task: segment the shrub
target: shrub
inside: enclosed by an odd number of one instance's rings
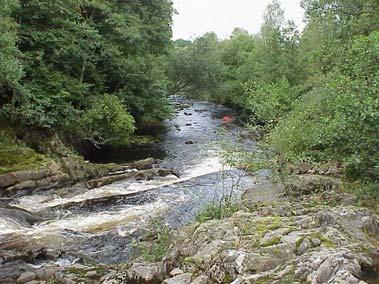
[[[135,131],[134,123],[135,123],[133,116],[130,115],[118,97],[113,95],[105,94],[101,99],[94,102],[91,108],[90,108],[84,112],[81,118],[81,126],[83,134],[92,138],[106,143],[117,144],[128,143],[130,139],[130,135]]]

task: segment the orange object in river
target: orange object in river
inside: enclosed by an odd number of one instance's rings
[[[233,117],[232,117],[228,115],[227,115],[223,117],[222,122],[225,123],[229,123],[233,121]]]

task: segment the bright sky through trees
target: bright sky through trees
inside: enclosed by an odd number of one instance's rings
[[[247,30],[251,33],[257,33],[263,21],[263,14],[266,7],[272,0],[173,0],[175,9],[179,13],[174,16],[174,24],[173,29],[174,35],[174,39],[182,38],[187,39],[195,38],[207,32],[212,31],[216,32],[220,38],[225,38],[230,35],[234,28],[239,27]],[[301,27],[303,26],[302,21],[304,16],[304,12],[300,5],[300,0],[280,0],[281,3],[286,13],[286,17],[295,21],[296,24]]]

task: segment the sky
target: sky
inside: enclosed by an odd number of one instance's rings
[[[227,38],[236,27],[243,28],[253,34],[259,32],[263,19],[263,15],[266,7],[272,0],[173,0],[175,9],[179,13],[174,16],[173,35],[174,39],[182,38],[183,39],[193,39],[207,32],[212,31],[216,32],[219,38]],[[300,5],[300,0],[280,0],[281,4],[285,11],[286,18],[293,20],[298,26],[302,26],[304,12]]]

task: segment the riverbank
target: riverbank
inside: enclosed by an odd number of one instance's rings
[[[226,162],[222,148],[215,141],[225,141],[248,151],[254,151],[255,144],[237,124],[225,125],[221,118],[232,113],[230,109],[208,102],[189,102],[177,110],[175,117],[165,122],[166,129],[159,144],[152,149],[164,153],[162,160],[144,160],[138,170],[138,163],[126,165],[97,165],[107,170],[105,176],[82,180],[74,185],[19,191],[1,207],[0,283],[162,283],[265,283],[282,283],[283,278],[289,283],[301,283],[327,273],[329,278],[309,283],[352,281],[356,278],[371,284],[377,275],[378,216],[370,210],[357,206],[357,199],[346,192],[344,185],[338,177],[339,168],[310,168],[305,166],[294,170],[285,187],[271,184],[269,170],[253,175],[243,170],[231,168]],[[209,215],[203,211],[211,204],[222,204],[221,200],[233,195],[233,207],[224,214]],[[331,270],[326,270],[315,262],[315,258],[339,264]],[[83,167],[93,165],[83,161]],[[77,165],[78,170],[83,170],[82,165]]]
[[[63,269],[57,266],[50,266],[24,273],[19,279],[19,283],[28,283],[24,280],[52,281],[56,283],[161,283],[170,284],[231,283],[235,284],[260,283],[364,283],[375,284],[379,279],[378,269],[379,217],[368,210],[354,206],[354,196],[340,192],[337,187],[331,190],[329,186],[318,186],[314,183],[309,183],[313,188],[313,193],[299,192],[284,193],[284,189],[267,181],[247,191],[242,197],[239,211],[221,220],[210,220],[203,223],[196,222],[172,232],[167,253],[161,261],[149,263],[140,258],[124,265],[89,265],[75,264]],[[263,199],[260,190],[264,190],[266,194]],[[157,237],[162,236],[162,230]]]

